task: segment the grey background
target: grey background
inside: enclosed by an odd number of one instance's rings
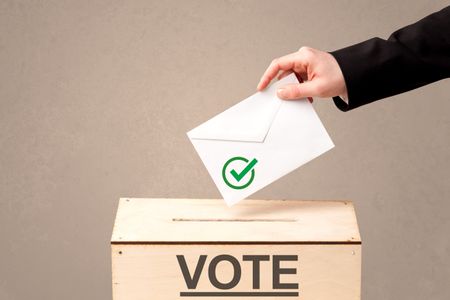
[[[387,38],[391,32],[445,6],[448,1],[273,1],[12,1],[0,0],[0,300],[47,299],[111,299],[109,240],[118,198],[122,196],[216,198],[220,196],[186,136],[185,132],[254,92],[260,76],[272,58],[292,52],[305,45],[329,51],[376,36]],[[273,199],[349,199],[355,201],[363,240],[363,299],[450,299],[449,178],[450,156],[449,81],[442,81],[423,88],[360,108],[348,113],[339,112],[330,100],[317,100],[314,105],[336,145],[335,149],[255,194],[252,198]]]

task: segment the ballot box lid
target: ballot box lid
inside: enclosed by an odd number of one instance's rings
[[[270,200],[244,200],[229,208],[223,200],[209,199],[123,198],[120,199],[111,240],[111,244],[167,244],[171,243],[180,244],[196,243],[215,244],[231,243],[292,244],[361,243],[354,207],[351,201],[330,201]]]

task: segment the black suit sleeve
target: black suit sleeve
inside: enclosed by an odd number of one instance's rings
[[[331,53],[336,59],[342,70],[347,87],[348,99],[348,104],[338,97],[333,98],[338,108],[344,111],[350,110],[365,104],[394,95],[414,89],[445,78],[450,77],[450,6],[424,18],[416,23],[405,27],[395,32],[386,40],[375,38],[366,41]]]

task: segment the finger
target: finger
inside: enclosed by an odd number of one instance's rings
[[[300,74],[296,72],[295,73],[295,74],[299,82],[301,83],[307,80],[307,75],[306,73],[302,73]],[[287,70],[289,71],[282,71],[277,77],[278,80],[280,80],[285,77],[295,72],[291,70]]]
[[[280,80],[285,77],[293,73],[293,71],[291,70],[287,71],[283,71],[277,76],[277,80]]]
[[[298,54],[299,53],[295,52],[274,60],[272,62],[266,70],[261,79],[258,85],[257,90],[263,90],[279,72],[281,70],[287,71],[293,69],[296,64],[296,59],[298,59]],[[297,71],[302,72],[302,69]]]
[[[269,84],[274,77],[278,74],[280,70],[289,70],[293,68],[294,64],[294,53],[292,53],[277,59],[274,59],[266,70],[261,78],[257,88],[258,90],[262,90],[269,85]]]
[[[295,74],[297,78],[300,83],[304,83],[307,79],[306,80],[307,76],[306,74],[301,74],[295,73]],[[307,99],[311,102],[309,103],[313,103],[313,98],[311,97],[307,97]]]
[[[304,74],[295,73],[296,76],[298,81],[301,83],[305,82],[308,75]],[[280,80],[285,77],[293,73],[293,71],[283,71],[278,75],[277,79]],[[307,97],[307,99],[311,102],[309,103],[313,103],[313,98],[311,97]]]
[[[284,100],[294,100],[308,97],[312,97],[317,96],[317,92],[316,83],[311,81],[310,81],[300,84],[288,84],[279,88],[277,92],[278,97]]]

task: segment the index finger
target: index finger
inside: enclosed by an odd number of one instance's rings
[[[294,68],[295,64],[295,59],[299,53],[295,52],[284,56],[277,59],[274,59],[266,70],[261,78],[257,88],[260,91],[267,87],[271,80],[276,77],[276,76],[280,70],[290,70]]]

